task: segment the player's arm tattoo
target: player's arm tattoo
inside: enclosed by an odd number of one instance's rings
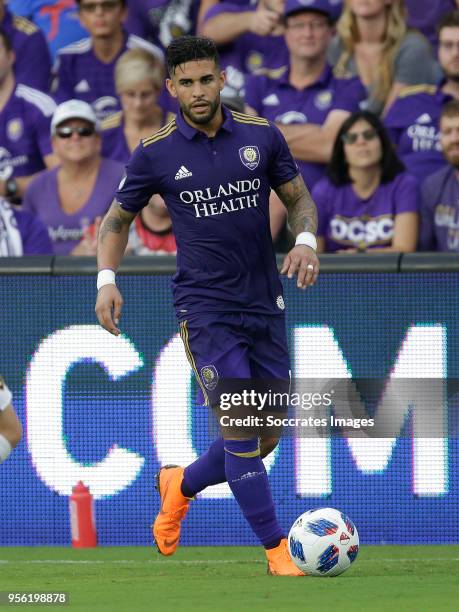
[[[103,220],[100,227],[98,239],[99,243],[103,243],[104,240],[109,233],[120,234],[123,229],[128,229],[132,221],[136,215],[123,209],[117,200],[114,200],[111,205],[109,210]]]
[[[287,209],[288,213],[288,223],[295,238],[299,233],[307,231],[316,234],[317,230],[317,209],[305,184],[300,174],[293,179],[279,186],[275,189],[276,193]]]

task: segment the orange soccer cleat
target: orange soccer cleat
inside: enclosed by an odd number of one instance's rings
[[[173,465],[168,465],[161,468],[159,472],[156,476],[157,482],[156,488],[158,489],[161,500],[161,507],[152,527],[152,530],[158,552],[166,556],[170,556],[176,551],[179,541],[180,536],[181,522],[185,517],[188,510],[190,499],[183,496],[180,489],[183,476],[184,468]]]
[[[287,545],[287,539],[283,538],[277,548],[266,550],[265,551],[268,562],[268,567],[267,571],[268,575],[285,576],[304,576],[305,574],[299,569],[297,567],[292,560]]]

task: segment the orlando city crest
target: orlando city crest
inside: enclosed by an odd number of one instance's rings
[[[207,389],[211,391],[215,389],[218,383],[219,377],[216,367],[213,365],[208,365],[201,368],[201,375],[204,385]]]
[[[259,164],[260,159],[260,155],[259,150],[257,146],[245,146],[241,148],[240,147],[239,152],[240,157],[242,164],[251,170],[254,170]]]

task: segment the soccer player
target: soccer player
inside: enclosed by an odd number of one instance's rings
[[[8,457],[13,449],[17,446],[22,436],[22,427],[12,405],[12,395],[3,378],[0,375],[0,464],[4,462]]]
[[[205,38],[185,37],[172,42],[167,50],[168,90],[179,101],[180,111],[177,117],[136,149],[127,168],[127,176],[100,227],[98,253],[99,272],[96,311],[101,326],[118,336],[122,297],[115,283],[115,274],[126,246],[130,223],[155,192],[164,198],[172,219],[177,245],[177,272],[173,280],[174,303],[186,352],[205,398],[214,406],[219,381],[230,378],[289,379],[289,359],[286,341],[283,298],[270,233],[268,207],[269,192],[273,187],[288,210],[290,226],[296,237],[296,245],[286,256],[281,271],[291,278],[297,273],[297,286],[304,289],[315,282],[320,267],[316,254],[317,211],[284,139],[276,127],[266,120],[227,110],[219,99],[225,82],[214,41]],[[277,520],[266,471],[261,458],[276,446],[277,439],[230,439],[225,435],[214,442],[207,452],[186,468],[166,466],[157,474],[162,507],[152,527],[157,547],[162,554],[172,555],[178,546],[181,522],[187,512],[191,498],[208,486],[227,481],[246,519],[266,550],[269,572],[276,575],[301,575],[289,556],[286,538]]]

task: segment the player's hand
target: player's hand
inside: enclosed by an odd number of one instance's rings
[[[95,309],[99,323],[105,329],[112,334],[116,336],[120,335],[121,331],[118,327],[123,301],[121,294],[115,284],[106,284],[98,292]]]
[[[297,286],[301,289],[314,285],[317,279],[319,272],[319,260],[314,250],[308,246],[304,245],[297,245],[285,257],[280,273],[285,274],[291,279],[297,273]]]

